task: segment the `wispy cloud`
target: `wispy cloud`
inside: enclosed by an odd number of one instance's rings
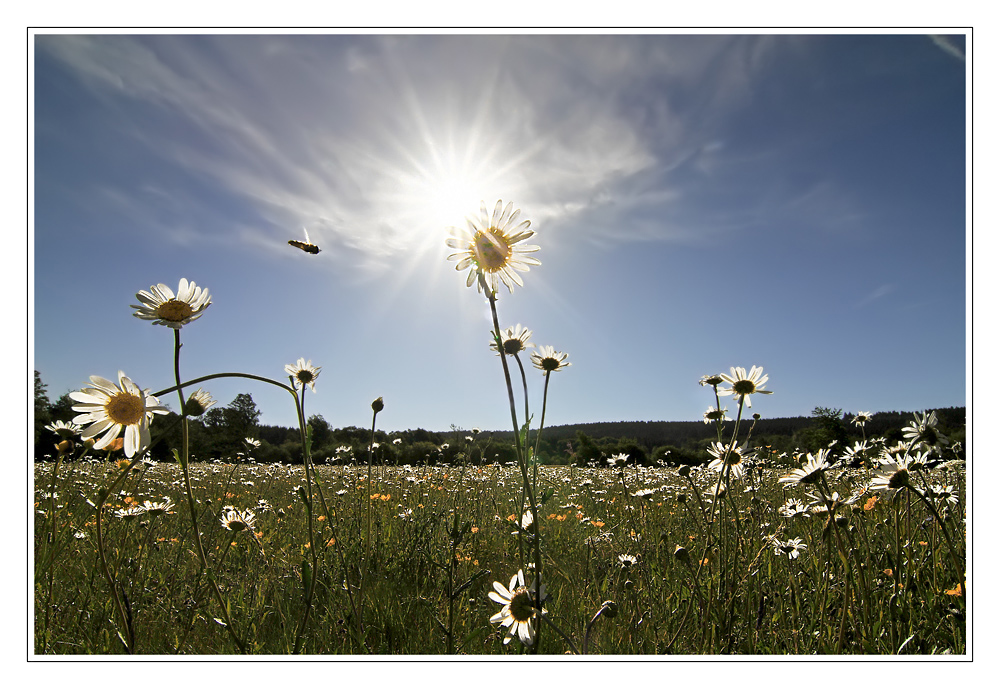
[[[857,308],[867,305],[886,296],[896,290],[896,284],[888,283],[881,285],[866,295],[855,304]]]
[[[107,103],[112,125],[181,174],[172,176],[174,186],[196,182],[200,190],[173,188],[152,169],[141,171],[134,184],[163,190],[159,221],[179,227],[202,224],[208,233],[247,234],[256,225],[260,241],[285,242],[287,233],[306,225],[315,241],[382,257],[425,240],[429,233],[422,223],[438,223],[427,200],[435,187],[461,177],[482,200],[515,198],[529,217],[585,235],[646,240],[680,237],[692,170],[700,176],[715,174],[728,162],[716,128],[751,94],[755,75],[766,66],[778,37],[673,37],[670,41],[636,36],[390,36],[42,36],[37,45],[58,59]],[[257,218],[219,219],[218,193],[232,206],[250,206]],[[629,224],[605,222],[607,215],[634,214]],[[168,203],[170,195],[190,199],[181,210]],[[178,214],[203,213],[211,222],[200,222]],[[144,194],[142,203],[156,203],[154,195]]]
[[[964,50],[955,44],[950,36],[939,35],[929,35],[930,39],[941,49],[948,54],[960,60],[965,61],[965,55]]]

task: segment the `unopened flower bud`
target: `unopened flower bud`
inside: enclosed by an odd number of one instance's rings
[[[674,557],[679,561],[687,565],[690,561],[690,557],[689,553],[685,547],[678,545],[675,549],[674,553]]]
[[[609,619],[613,619],[617,614],[618,611],[616,603],[613,601],[609,600],[602,603],[603,616]]]
[[[371,406],[374,412],[377,413],[381,412],[384,408],[383,398],[381,396],[373,402]]]
[[[67,454],[72,451],[73,447],[73,442],[70,440],[63,440],[58,443],[55,446],[57,450],[60,454]]]
[[[678,474],[683,477],[688,477],[690,473],[690,465],[682,465],[678,470]]]

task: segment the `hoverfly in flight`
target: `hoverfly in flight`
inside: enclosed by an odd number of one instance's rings
[[[289,240],[288,243],[289,244],[311,254],[318,254],[320,251],[319,247],[311,243],[307,230],[303,228],[305,235],[306,242],[295,240]]]

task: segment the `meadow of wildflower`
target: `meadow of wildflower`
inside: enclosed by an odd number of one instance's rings
[[[332,467],[312,461],[312,433],[304,413],[306,388],[315,392],[322,368],[303,358],[285,367],[288,384],[251,373],[219,373],[188,381],[180,380],[181,330],[201,317],[212,302],[207,289],[183,279],[176,292],[161,283],[138,293],[135,317],[168,327],[174,338],[174,386],[151,394],[120,371],[115,381],[92,375],[88,386],[71,394],[78,417],[48,426],[59,438],[53,458],[34,465],[34,654],[273,654],[479,655],[554,654],[702,655],[709,654],[966,654],[965,462],[932,413],[916,414],[896,442],[868,436],[854,444],[783,456],[754,440],[750,401],[771,394],[764,370],[755,366],[691,379],[711,393],[704,420],[716,430],[703,467],[642,466],[623,452],[584,466],[546,466],[537,461],[551,378],[569,367],[568,355],[550,346],[535,347],[529,361],[543,376],[538,427],[530,427],[531,396],[521,357],[534,344],[526,327],[500,327],[495,290],[520,285],[538,247],[521,244],[534,234],[512,205],[498,202],[491,213],[485,207],[448,241],[456,265],[488,300],[493,320],[492,349],[506,384],[515,460],[483,464],[481,440],[473,433],[452,463],[387,466],[378,463],[374,436],[383,399],[373,401],[371,438],[366,449]],[[200,386],[225,375],[285,389],[298,414],[302,464],[254,462],[255,439],[247,437],[243,456],[206,463],[190,458],[187,420],[202,416],[215,402]],[[167,394],[177,394],[182,435],[170,462],[154,462],[148,455]],[[853,421],[862,432],[871,415],[860,412]],[[733,398],[734,419],[720,399]]]
[[[127,650],[117,634],[133,635],[132,650],[145,654],[228,654],[240,651],[224,626],[229,623],[250,654],[304,653],[471,654],[522,653],[529,649],[518,642],[503,645],[503,629],[488,622],[501,608],[488,597],[496,580],[506,585],[516,570],[521,476],[515,467],[497,465],[376,467],[369,484],[365,465],[317,468],[315,480],[326,494],[332,524],[315,514],[312,543],[301,491],[306,471],[300,466],[211,463],[190,466],[205,549],[231,619],[227,624],[209,589],[208,575],[199,563],[183,506],[184,487],[178,464],[136,464],[105,503],[105,551],[129,623],[121,626],[98,559],[95,503],[99,488],[111,485],[124,469],[97,459],[63,464],[50,494],[53,464],[36,467],[35,652],[41,654],[114,654]],[[933,501],[946,509],[943,524],[913,495],[870,490],[839,509],[833,526],[826,511],[814,512],[808,486],[778,484],[788,470],[764,464],[746,472],[725,498],[724,544],[706,549],[706,515],[718,474],[704,467],[682,477],[674,467],[540,467],[539,485],[553,492],[539,509],[538,537],[542,538],[548,614],[580,652],[609,654],[964,653],[964,602],[943,529],[949,530],[962,548],[963,470],[952,465],[924,471],[929,483],[949,488]],[[870,482],[868,469],[836,469],[825,472],[830,489],[850,500]],[[572,652],[570,642],[542,628],[539,653]],[[222,522],[228,506],[253,519],[246,530],[230,531]],[[365,611],[360,632],[356,610],[361,565],[366,566]],[[312,576],[316,576],[310,618],[297,641]],[[366,557],[362,535],[371,508],[371,552]],[[607,611],[588,628],[604,601],[614,601],[614,618]],[[167,501],[174,504],[161,514],[142,505]]]

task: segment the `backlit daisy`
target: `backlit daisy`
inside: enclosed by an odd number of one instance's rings
[[[192,393],[186,402],[184,407],[184,411],[187,416],[198,417],[204,414],[209,408],[216,403],[209,393],[200,388]]]
[[[54,432],[64,439],[71,439],[80,433],[82,429],[79,425],[71,422],[55,421],[52,423],[45,426],[45,429]]]
[[[138,318],[177,329],[197,319],[212,302],[208,290],[200,287],[184,278],[181,278],[176,297],[170,288],[161,283],[150,287],[150,291],[140,291],[135,296],[142,304],[131,306],[137,310],[133,315]]]
[[[788,518],[792,518],[800,516],[807,517],[810,515],[809,509],[799,498],[788,498],[784,504],[778,508],[779,515]]]
[[[820,480],[825,470],[830,468],[827,458],[828,450],[822,449],[817,452],[815,456],[811,453],[807,454],[807,460],[802,468],[793,470],[791,473],[783,477],[779,478],[779,483],[800,484],[810,484],[815,483]]]
[[[953,505],[957,504],[959,499],[958,492],[950,485],[935,484],[925,493],[931,499],[941,500]]]
[[[515,225],[521,210],[514,210],[511,202],[505,208],[499,200],[492,213],[488,213],[485,203],[481,206],[479,218],[467,218],[467,229],[451,227],[452,236],[446,242],[448,246],[459,251],[449,256],[448,260],[457,259],[456,269],[460,271],[469,268],[467,287],[477,282],[481,292],[485,286],[495,293],[501,281],[511,292],[514,284],[524,285],[517,271],[528,272],[530,265],[541,265],[538,260],[525,254],[537,251],[539,246],[528,245],[516,246],[533,235],[535,231],[529,230],[530,221],[525,220]]]
[[[223,528],[235,532],[246,530],[252,530],[255,520],[255,513],[251,510],[238,510],[229,506],[224,509],[220,520]]]
[[[892,490],[903,487],[909,484],[909,472],[911,461],[910,455],[901,455],[889,456],[875,465],[876,474],[871,481],[870,486],[871,490]]]
[[[936,428],[938,422],[935,410],[928,413],[918,414],[914,412],[914,420],[906,427],[902,431],[905,441],[911,444],[920,444],[928,448],[933,448],[939,446],[946,447],[950,440]]]
[[[782,541],[773,537],[769,537],[773,548],[774,555],[787,555],[789,559],[795,559],[799,556],[800,552],[806,549],[807,545],[803,542],[801,538],[792,538],[786,541]]]
[[[706,424],[718,421],[724,421],[729,420],[726,415],[728,408],[719,409],[714,407],[709,407],[703,414],[703,419]]]
[[[508,643],[516,635],[523,644],[530,646],[534,645],[536,637],[536,619],[539,613],[546,614],[545,608],[539,611],[535,606],[534,597],[544,602],[545,594],[544,584],[538,589],[538,579],[534,581],[530,587],[525,586],[523,570],[519,570],[511,579],[509,584],[506,588],[499,582],[493,582],[494,591],[488,593],[489,598],[503,606],[501,610],[490,618],[490,623],[500,625],[507,628],[504,644]]]
[[[858,412],[853,419],[853,423],[859,427],[863,426],[873,418],[873,413],[869,411],[864,411],[862,412]]]
[[[302,389],[304,385],[308,385],[315,393],[315,383],[316,379],[320,373],[322,367],[312,367],[311,360],[307,361],[300,357],[296,364],[290,364],[285,366],[285,370],[294,380],[294,385],[296,389]]]
[[[745,446],[741,447],[737,447],[735,442],[728,444],[717,442],[713,442],[707,451],[715,458],[708,466],[708,468],[724,474],[728,465],[728,476],[733,479],[740,479],[744,473],[744,468],[743,464]]]
[[[501,345],[503,353],[511,356],[523,351],[528,347],[535,345],[527,340],[531,339],[532,331],[528,330],[518,324],[514,327],[505,329],[501,334]],[[495,341],[490,344],[491,348],[501,354]]]
[[[153,502],[148,500],[144,501],[143,508],[145,512],[151,516],[160,516],[172,510],[175,506],[172,500],[168,497],[164,497],[162,501],[158,502]]]
[[[552,346],[537,347],[537,351],[531,354],[531,359],[534,366],[546,373],[561,370],[572,364],[566,361],[568,354],[560,352],[556,352]]]
[[[741,401],[745,400],[749,408],[751,405],[749,396],[756,393],[765,394],[772,394],[772,391],[762,389],[769,377],[764,374],[762,367],[753,366],[748,374],[743,367],[731,367],[731,375],[720,374],[724,381],[729,383],[730,387],[717,390],[719,395],[733,395]]]
[[[125,432],[123,448],[127,457],[132,457],[140,450],[148,446],[150,441],[149,422],[153,414],[164,414],[168,412],[167,408],[159,405],[158,400],[146,391],[140,389],[119,370],[117,386],[112,382],[99,376],[90,376],[92,386],[70,393],[70,398],[80,403],[72,407],[73,411],[83,412],[72,420],[77,424],[92,424],[80,434],[84,440],[103,434],[94,444],[94,449],[100,450],[110,445],[124,428]]]

